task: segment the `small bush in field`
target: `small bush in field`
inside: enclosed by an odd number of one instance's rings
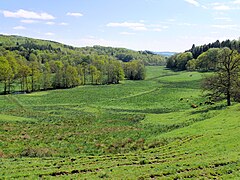
[[[5,157],[4,153],[2,153],[4,152],[0,150],[0,158],[1,158]]]
[[[37,148],[29,147],[25,149],[24,149],[21,154],[22,157],[48,157],[53,156],[54,152],[49,148]]]

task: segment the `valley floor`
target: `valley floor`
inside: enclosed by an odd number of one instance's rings
[[[99,179],[103,178],[110,179],[240,179],[240,125],[239,121],[240,113],[240,104],[235,104],[230,107],[225,107],[225,102],[212,105],[204,105],[192,110],[191,104],[199,104],[205,101],[199,88],[203,74],[195,72],[173,72],[160,67],[147,67],[147,79],[143,81],[124,81],[118,85],[90,86],[78,87],[73,89],[48,91],[29,94],[0,96],[0,179],[11,179],[15,178],[22,179]]]

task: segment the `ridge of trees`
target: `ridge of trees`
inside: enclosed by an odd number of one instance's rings
[[[161,56],[155,55],[147,51],[141,52],[133,51],[122,48],[116,48],[96,46],[92,47],[78,48],[51,41],[28,38],[17,36],[10,36],[0,35],[0,81],[3,85],[3,93],[7,94],[15,91],[30,92],[42,90],[62,88],[71,88],[79,85],[92,84],[116,84],[125,78],[132,80],[143,80],[145,77],[145,65],[149,63],[157,63],[163,60]]]
[[[187,50],[184,52],[175,54],[167,59],[166,66],[168,68],[179,71],[185,70],[189,70],[194,71],[192,70],[209,71],[215,71],[216,69],[216,57],[219,52],[220,49],[224,48],[228,48],[232,50],[237,50],[235,51],[240,52],[240,40],[231,40],[227,39],[227,40],[221,42],[218,40],[212,43],[206,44],[199,46],[195,46],[195,44],[193,44],[191,49]]]
[[[35,39],[31,38],[24,37],[18,36],[12,36],[0,35],[0,47],[3,46],[7,50],[13,51],[16,50],[22,53],[23,56],[28,59],[28,57],[32,50],[44,51],[56,55],[54,56],[61,55],[70,55],[74,54],[91,55],[89,56],[96,55],[106,55],[118,60],[120,60],[124,62],[128,62],[134,60],[139,60],[143,61],[145,65],[165,65],[166,61],[165,57],[156,54],[150,51],[137,51],[131,50],[124,48],[119,48],[99,46],[98,45],[91,47],[75,47],[67,45],[52,41]]]
[[[197,59],[198,57],[198,56],[212,48],[222,48],[226,47],[232,50],[238,50],[236,51],[240,52],[240,40],[231,40],[227,39],[227,40],[221,42],[218,40],[216,40],[216,41],[212,43],[206,44],[199,46],[195,46],[195,44],[192,45],[192,48],[184,52],[191,52],[193,56],[194,59]]]

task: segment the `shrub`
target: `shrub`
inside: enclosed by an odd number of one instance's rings
[[[23,157],[46,157],[53,156],[54,153],[52,149],[48,148],[35,148],[29,147],[25,149],[24,149],[20,155]]]

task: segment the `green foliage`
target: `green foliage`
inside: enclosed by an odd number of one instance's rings
[[[165,65],[165,59],[163,56],[157,55],[149,51],[133,51],[128,49],[122,48],[103,47],[101,46],[92,46],[94,47],[90,47],[80,48],[80,51],[82,51],[85,53],[89,54],[106,55],[118,60],[120,60],[124,62],[130,62],[128,61],[138,60],[142,61],[146,65],[154,66],[159,65]]]
[[[216,42],[202,45],[203,46],[196,46],[193,44],[192,48],[182,53],[176,54],[173,55],[168,58],[166,63],[166,67],[175,70],[186,70],[186,69],[191,71],[195,70],[202,71],[214,71],[218,70],[217,67],[219,62],[218,61],[218,57],[221,49],[226,48],[240,52],[240,41],[238,40],[231,40],[233,41],[228,40],[220,42],[218,39]],[[190,53],[187,59],[186,57],[186,53]]]
[[[112,60],[108,61],[107,66],[107,83],[110,84],[117,84],[122,80],[124,79],[124,72],[122,66],[120,62],[116,60],[114,60],[110,61]]]
[[[7,94],[7,85],[13,77],[14,75],[11,67],[8,61],[5,57],[0,56],[0,82],[2,81],[4,84],[4,94]]]
[[[197,61],[194,59],[191,60],[190,59],[187,63],[186,67],[188,71],[195,71],[197,66]]]
[[[186,70],[188,61],[193,59],[192,53],[190,52],[184,52],[186,53],[182,53],[176,54],[172,56],[167,59],[167,66],[165,67],[172,69],[180,71],[185,70]]]
[[[125,78],[131,80],[144,80],[145,78],[145,69],[144,64],[140,61],[130,61],[132,62],[125,63],[124,66]]]
[[[213,48],[203,53],[199,56],[198,57],[196,61],[196,69],[200,70],[201,71],[215,71],[217,70],[218,62],[218,58],[220,51],[221,50],[217,48]]]
[[[223,49],[219,51],[219,54],[217,59],[218,61],[218,65],[217,70],[214,75],[206,78],[205,79],[203,83],[203,89],[211,92],[209,94],[213,99],[217,100],[221,99],[221,97],[225,98],[227,101],[227,105],[230,106],[231,104],[231,99],[234,98],[234,100],[238,100],[239,102],[239,95],[240,81],[239,77],[240,73],[240,56],[237,51],[230,50],[229,48],[223,48]]]
[[[121,48],[102,47],[98,46],[82,48],[75,48],[51,41],[47,41],[15,36],[7,36],[1,35],[0,37],[2,57],[6,57],[7,59],[6,65],[3,65],[6,69],[5,79],[2,77],[2,81],[4,84],[4,94],[6,94],[18,91],[27,92],[31,92],[43,90],[63,88],[71,88],[79,85],[94,84],[98,85],[109,84],[117,84],[126,77],[133,80],[140,80],[144,79],[145,65],[150,61],[161,64],[164,60],[162,56],[156,55],[147,51],[145,52],[138,52]],[[131,70],[134,74],[134,76],[125,75],[123,70],[124,64],[122,61],[126,62],[133,61],[132,65]],[[137,62],[142,59],[142,62]]]
[[[51,41],[41,40],[29,38],[18,36],[10,36],[0,35],[0,39],[1,45],[4,49],[12,51],[17,51],[28,60],[33,59],[30,57],[36,55],[35,60],[36,58],[43,63],[48,62],[52,60],[67,60],[76,64],[80,64],[83,61],[89,64],[92,60],[94,56],[107,56],[124,62],[128,62],[134,60],[139,60],[143,61],[147,65],[165,65],[165,59],[163,56],[157,55],[149,51],[135,51],[123,48],[117,48],[98,46],[77,48],[70,46]]]
[[[77,68],[69,65],[67,65],[65,73],[64,73],[66,77],[66,87],[70,88],[71,87],[75,87],[79,85],[80,83],[80,78],[79,80],[78,75]]]
[[[227,39],[227,40],[221,42],[218,40],[212,43],[206,44],[199,46],[195,46],[194,43],[192,47],[189,51],[188,49],[187,52],[191,52],[193,54],[193,58],[196,59],[198,58],[198,56],[212,48],[224,48],[226,47],[231,49],[232,50],[238,50],[236,51],[240,52],[240,45],[239,47],[240,41],[238,40],[231,40]]]
[[[236,101],[240,101],[239,94],[239,86],[240,82],[239,77],[239,68],[240,64],[239,59],[239,55],[238,51],[227,48],[210,48],[212,49],[207,48],[207,50],[203,52],[195,59],[190,60],[191,52],[195,50],[195,46],[193,46],[192,51],[178,54],[172,56],[168,58],[167,63],[167,68],[178,70],[185,70],[184,67],[186,67],[188,71],[192,71],[197,70],[202,72],[207,71],[214,71],[216,75],[209,77],[205,78],[202,86],[204,90],[209,91],[208,95],[215,101],[221,100],[226,97],[228,106],[231,105],[231,99]],[[229,41],[229,45],[233,43],[231,47],[233,49],[239,48],[236,46],[237,41]],[[188,52],[188,57],[187,55]]]
[[[51,89],[52,87],[51,75],[51,71],[49,63],[48,62],[46,63],[45,64],[43,68],[43,81],[42,79],[43,83],[43,88],[44,90]]]

